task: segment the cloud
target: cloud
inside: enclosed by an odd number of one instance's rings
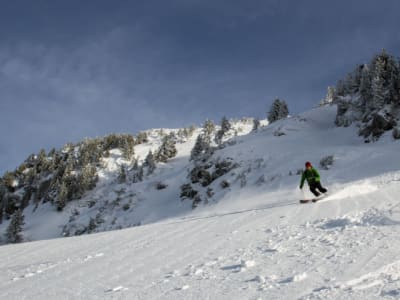
[[[1,33],[6,36],[0,47],[0,133],[3,138],[0,142],[0,152],[7,158],[0,162],[0,170],[13,168],[29,154],[43,148],[59,147],[67,142],[114,132],[135,132],[152,127],[178,127],[201,122],[208,118],[218,121],[224,115],[231,117],[253,116],[264,117],[269,103],[277,96],[284,98],[293,114],[307,109],[323,97],[327,86],[333,84],[353,68],[355,64],[365,62],[383,47],[395,54],[400,49],[397,12],[400,4],[389,0],[383,4],[367,0],[360,5],[359,1],[324,2],[312,0],[302,2],[257,0],[248,2],[224,0],[220,1],[174,0],[169,2],[150,0],[144,3],[112,4],[105,1],[93,6],[72,1],[60,7],[52,2],[32,11],[28,5],[23,11],[29,26],[18,28],[16,18],[6,17],[7,7],[0,12]],[[79,15],[76,19],[71,17],[79,3]]]

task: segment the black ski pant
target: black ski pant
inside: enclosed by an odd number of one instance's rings
[[[321,194],[318,192],[326,193],[327,191],[328,190],[323,187],[322,186],[320,182],[313,182],[315,183],[310,183],[309,186],[311,192],[317,197]],[[318,188],[319,192],[317,190]]]

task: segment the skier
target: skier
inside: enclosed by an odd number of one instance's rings
[[[327,191],[328,190],[323,187],[322,186],[320,180],[320,176],[318,172],[312,165],[309,161],[305,163],[306,170],[304,171],[303,172],[300,185],[300,189],[302,189],[304,184],[304,181],[307,180],[310,190],[317,198],[321,194],[318,192],[326,193]],[[319,192],[317,190],[318,188]]]

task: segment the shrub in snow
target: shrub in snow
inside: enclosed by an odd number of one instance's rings
[[[263,175],[262,175],[256,180],[255,184],[258,185],[263,185],[266,181],[264,173]]]
[[[224,189],[229,187],[230,185],[230,184],[227,180],[223,180],[220,184],[220,186]]]
[[[212,188],[208,188],[206,194],[207,192],[207,195],[210,199],[214,194],[213,189]]]
[[[92,199],[90,200],[89,200],[87,204],[88,206],[88,208],[92,208],[96,203],[96,201]]]
[[[282,131],[282,129],[280,128],[276,130],[275,130],[273,134],[273,135],[278,137],[281,136],[286,135],[286,133]]]
[[[156,189],[159,190],[165,189],[167,186],[167,185],[161,182],[158,182],[156,186]]]
[[[197,166],[193,168],[190,173],[190,178],[192,183],[199,183],[204,187],[209,185],[213,180],[213,178],[210,172],[206,170],[207,166]]]
[[[196,195],[193,200],[192,205],[192,209],[195,209],[202,201],[201,197],[198,195]]]
[[[105,221],[102,216],[101,212],[98,212],[95,217],[95,220],[96,224],[100,224],[105,222]]]
[[[88,233],[90,233],[94,231],[96,229],[97,225],[94,218],[90,218],[90,219],[87,229]]]
[[[245,172],[241,172],[237,177],[237,180],[241,181],[240,182],[240,184],[241,188],[245,187],[247,183],[246,173]]]
[[[215,168],[213,173],[212,174],[212,179],[214,180],[224,175],[233,169],[239,166],[235,163],[234,162],[232,158],[225,158],[227,159],[220,160],[215,163]]]
[[[193,199],[198,193],[198,191],[194,190],[191,184],[183,184],[181,187],[181,192],[180,197],[182,198],[186,198]]]
[[[332,155],[330,155],[325,157],[320,160],[320,167],[325,170],[331,169],[330,168],[333,164],[334,160],[334,156]]]

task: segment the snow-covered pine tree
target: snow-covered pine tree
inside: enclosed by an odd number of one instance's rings
[[[147,155],[144,162],[144,166],[147,167],[147,175],[149,175],[153,173],[156,168],[156,164],[155,161],[154,156],[151,150],[150,150]]]
[[[148,136],[147,132],[139,132],[136,137],[136,143],[138,144],[142,144],[147,142],[148,140]]]
[[[132,176],[132,182],[135,183],[142,181],[143,181],[144,171],[143,166],[137,166],[139,167],[135,168]]]
[[[386,104],[392,103],[398,99],[399,95],[399,86],[400,68],[398,63],[393,56],[387,54],[384,48],[379,55],[375,56],[372,62],[372,102],[369,106],[373,109],[380,109]]]
[[[62,211],[64,207],[65,207],[68,200],[69,194],[69,190],[67,184],[64,182],[62,182],[59,188],[59,189],[56,202],[57,208],[58,211]]]
[[[199,134],[197,138],[194,146],[191,151],[190,159],[191,161],[195,161],[203,159],[208,155],[211,153],[211,148],[210,143],[211,145],[210,137],[202,134]]]
[[[177,154],[177,150],[175,144],[176,144],[175,140],[176,138],[175,136],[172,132],[170,135],[164,136],[162,144],[156,152],[155,157],[155,161],[160,162],[166,163],[169,159],[175,157]]]
[[[83,167],[78,179],[78,183],[79,182],[82,189],[82,193],[95,187],[98,180],[97,170],[95,166],[90,164],[87,165]]]
[[[388,82],[386,83],[388,84],[389,100],[392,104],[398,104],[400,99],[400,66],[398,61],[396,61],[394,57],[389,55],[386,67],[387,71]]]
[[[197,137],[195,144],[191,151],[190,160],[195,160],[201,155],[204,150],[204,144],[203,135],[199,134]]]
[[[19,243],[23,241],[23,238],[21,233],[23,229],[24,221],[24,216],[21,209],[18,209],[13,215],[9,225],[7,228],[6,233],[6,238],[8,242],[13,243]]]
[[[345,94],[345,84],[343,80],[339,80],[337,83],[336,88],[336,94],[339,96],[344,96]]]
[[[118,175],[118,182],[121,184],[126,182],[127,177],[126,170],[124,165],[120,165],[120,169]]]
[[[334,102],[335,102],[336,94],[335,88],[330,86],[327,89],[327,94],[325,98],[320,101],[319,106],[322,106],[330,104]]]
[[[360,85],[359,90],[361,98],[361,105],[364,106],[369,101],[371,101],[372,95],[371,83],[372,79],[371,78],[371,74],[369,66],[366,64],[364,64],[361,72]]]
[[[344,94],[348,95],[349,94],[353,94],[355,91],[354,87],[355,85],[355,80],[352,73],[348,73],[344,82]]]
[[[95,219],[91,217],[89,221],[87,229],[88,231],[88,233],[92,233],[96,228],[97,226],[96,221]]]
[[[38,173],[44,172],[48,172],[50,168],[50,163],[47,157],[46,153],[44,149],[41,149],[37,157],[37,163],[36,168]]]
[[[372,97],[371,101],[367,102],[369,110],[374,110],[382,108],[386,100],[387,94],[387,90],[385,90],[385,61],[384,57],[378,56],[375,62],[372,80]]]
[[[215,141],[217,144],[221,144],[222,142],[222,140],[225,134],[231,129],[231,125],[228,119],[224,116],[221,121],[221,127],[218,131],[215,136]]]
[[[203,127],[203,134],[205,134],[207,136],[211,136],[214,132],[216,127],[213,121],[207,119],[204,124]]]
[[[253,126],[252,131],[257,131],[259,129],[260,125],[260,120],[258,118],[254,118],[253,121]]]
[[[133,137],[129,135],[124,138],[122,148],[122,154],[124,159],[128,161],[130,161],[134,155],[134,148],[135,142]]]
[[[288,107],[285,101],[278,98],[276,98],[271,106],[270,110],[268,113],[268,121],[271,123],[276,121],[287,117],[289,113]]]

